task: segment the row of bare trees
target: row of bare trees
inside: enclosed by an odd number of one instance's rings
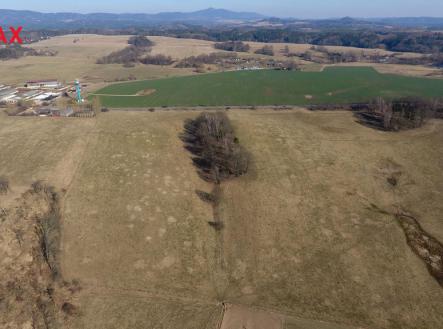
[[[210,193],[197,190],[196,192],[200,199],[212,206],[213,214],[213,218],[207,223],[220,233],[224,226],[224,224],[220,216],[219,204],[222,193],[221,184],[225,180],[243,175],[248,171],[249,163],[249,157],[244,148],[240,145],[239,140],[236,136],[230,120],[224,112],[207,113],[200,114],[196,119],[185,121],[184,130],[180,137],[184,143],[186,148],[193,156],[192,160],[197,169],[199,176],[206,181],[213,183],[213,188]],[[222,244],[218,245],[216,256],[221,267],[223,263],[222,259],[223,249]]]
[[[246,43],[239,41],[229,41],[225,42],[215,43],[214,46],[217,49],[228,51],[237,52],[247,52],[250,50],[250,46]]]
[[[430,118],[437,118],[442,117],[443,111],[443,104],[437,100],[431,101],[419,98],[413,97],[402,98],[393,100],[388,100],[378,97],[370,103],[367,110],[358,114],[361,123],[376,127],[383,130],[394,131],[417,128],[421,126]]]
[[[164,63],[166,59],[172,61],[170,57],[168,58],[162,55],[156,56],[149,56],[141,57],[151,51],[151,47],[155,44],[153,42],[144,36],[132,36],[128,41],[129,46],[121,50],[113,52],[97,60],[97,64],[122,64],[127,67],[133,66],[135,63],[140,62],[147,64],[156,63]],[[157,64],[160,65],[169,65],[167,64]],[[158,56],[162,56],[161,58]]]

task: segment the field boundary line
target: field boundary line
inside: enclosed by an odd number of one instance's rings
[[[143,95],[131,94],[126,95],[116,94],[98,94],[92,93],[88,95],[93,96],[103,96],[120,97],[143,97]]]
[[[144,299],[152,299],[163,300],[167,302],[182,304],[193,303],[191,304],[209,305],[217,306],[221,303],[216,300],[208,300],[189,297],[176,296],[164,294],[155,294],[150,291],[141,289],[115,288],[104,286],[95,286],[89,285],[80,292],[78,298],[82,296],[90,296],[94,297],[99,296],[109,296],[122,297]]]

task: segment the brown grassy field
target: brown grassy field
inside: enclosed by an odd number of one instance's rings
[[[148,36],[148,38],[155,42],[155,46],[153,48],[153,54],[162,54],[170,56],[174,58],[180,59],[185,57],[212,53],[220,50],[215,50],[213,46],[214,42],[204,40],[190,39],[179,39],[168,37]],[[265,45],[270,45],[274,47],[276,57],[282,58],[281,54],[286,46],[289,48],[290,52],[304,52],[309,50],[313,46],[309,44],[273,43],[245,42],[251,46],[250,53],[252,53]],[[352,47],[334,46],[325,46],[325,48],[331,51],[342,52],[351,52],[356,54],[375,55],[373,54],[387,55],[391,55],[395,53],[381,49],[365,49]],[[421,56],[420,54],[410,53],[404,53],[403,57],[414,57]]]
[[[100,114],[97,119],[81,119],[17,118],[0,116],[0,176],[5,175],[10,179],[12,190],[18,192],[37,178],[47,180],[63,193],[62,270],[65,280],[79,279],[82,288],[75,300],[81,311],[70,323],[69,328],[218,328],[223,314],[221,302],[229,303],[221,327],[237,329],[256,323],[258,328],[316,329],[379,328],[437,328],[443,320],[440,310],[443,299],[443,290],[428,273],[424,264],[407,246],[403,232],[392,216],[380,213],[376,208],[390,211],[399,206],[413,213],[426,231],[443,242],[443,227],[441,223],[443,184],[442,168],[443,154],[443,123],[433,120],[421,129],[398,133],[381,132],[359,125],[350,112],[267,111],[228,111],[242,144],[251,154],[252,168],[246,176],[222,184],[221,217],[226,227],[219,235],[207,223],[211,218],[211,207],[201,201],[195,193],[196,189],[208,191],[210,186],[199,178],[187,152],[179,138],[185,119],[196,117],[198,111],[170,111],[153,112],[112,112]],[[395,189],[385,181],[393,167],[401,171],[399,183]]]
[[[256,170],[254,175],[226,184],[224,191],[225,211],[222,216],[226,221],[225,254],[234,279],[226,290],[230,300],[269,306],[308,317],[364,326],[380,328],[424,328],[437,326],[441,320],[435,300],[442,301],[442,291],[429,275],[423,263],[408,249],[402,232],[392,217],[374,212],[372,203],[385,210],[397,204],[417,214],[423,226],[441,241],[443,232],[438,214],[443,210],[439,203],[443,190],[443,177],[431,177],[433,173],[441,171],[442,152],[434,148],[433,143],[440,144],[443,132],[441,122],[431,124],[421,130],[395,134],[379,132],[357,125],[349,113],[258,113],[237,112],[231,114],[239,132],[242,143],[253,155]],[[386,182],[386,174],[391,163],[399,164],[403,173],[401,185],[394,192]]]
[[[210,54],[216,52],[220,52],[213,47],[214,42],[204,40],[190,39],[183,39],[167,37],[153,36],[149,36],[147,37],[155,43],[152,50],[152,55],[162,54],[168,56],[170,56],[175,59],[181,59],[192,56],[197,56],[203,54]]]
[[[322,68],[332,66],[354,66],[358,67],[367,66],[373,67],[375,69],[379,72],[385,74],[391,74],[411,76],[420,77],[428,77],[443,78],[443,71],[432,67],[421,65],[414,65],[392,64],[364,63],[357,62],[359,63],[346,63],[334,65],[323,65]]]
[[[114,51],[122,49],[127,46],[128,36],[77,35],[67,35],[49,39],[30,45],[32,48],[53,50],[58,52],[57,56],[45,57],[41,57],[31,56],[13,60],[4,61],[0,61],[0,71],[2,72],[1,83],[22,83],[28,80],[37,79],[56,78],[62,81],[72,81],[77,78],[87,82],[94,82],[113,81],[114,79],[125,78],[132,75],[140,79],[147,79],[158,78],[173,75],[177,75],[192,74],[191,70],[149,65],[137,65],[131,68],[125,68],[121,65],[114,64],[104,65],[96,64],[97,59]]]

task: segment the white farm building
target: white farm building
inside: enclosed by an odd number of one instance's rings
[[[61,83],[54,79],[49,79],[51,80],[35,80],[27,81],[25,85],[26,88],[33,89],[58,89],[62,87]]]

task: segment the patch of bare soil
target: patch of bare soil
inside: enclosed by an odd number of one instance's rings
[[[234,305],[227,304],[225,307],[225,311],[222,323],[220,329],[283,329],[283,320],[281,316],[275,314],[260,310],[256,310],[246,307]]]
[[[158,90],[154,89],[147,89],[140,91],[135,95],[140,96],[148,96],[155,93]]]
[[[32,328],[39,329],[58,328],[69,322],[71,317],[78,313],[78,309],[71,301],[75,293],[81,289],[77,281],[67,282],[63,281],[59,268],[58,252],[60,240],[60,227],[59,198],[54,189],[41,183],[35,183],[28,191],[24,193],[7,208],[0,207],[0,258],[1,262],[0,275],[0,328]]]
[[[398,222],[404,231],[408,245],[411,247],[412,251],[424,261],[430,274],[436,279],[439,284],[443,287],[443,246],[440,242],[425,231],[423,229],[416,218],[404,212],[400,212],[395,216]]]

